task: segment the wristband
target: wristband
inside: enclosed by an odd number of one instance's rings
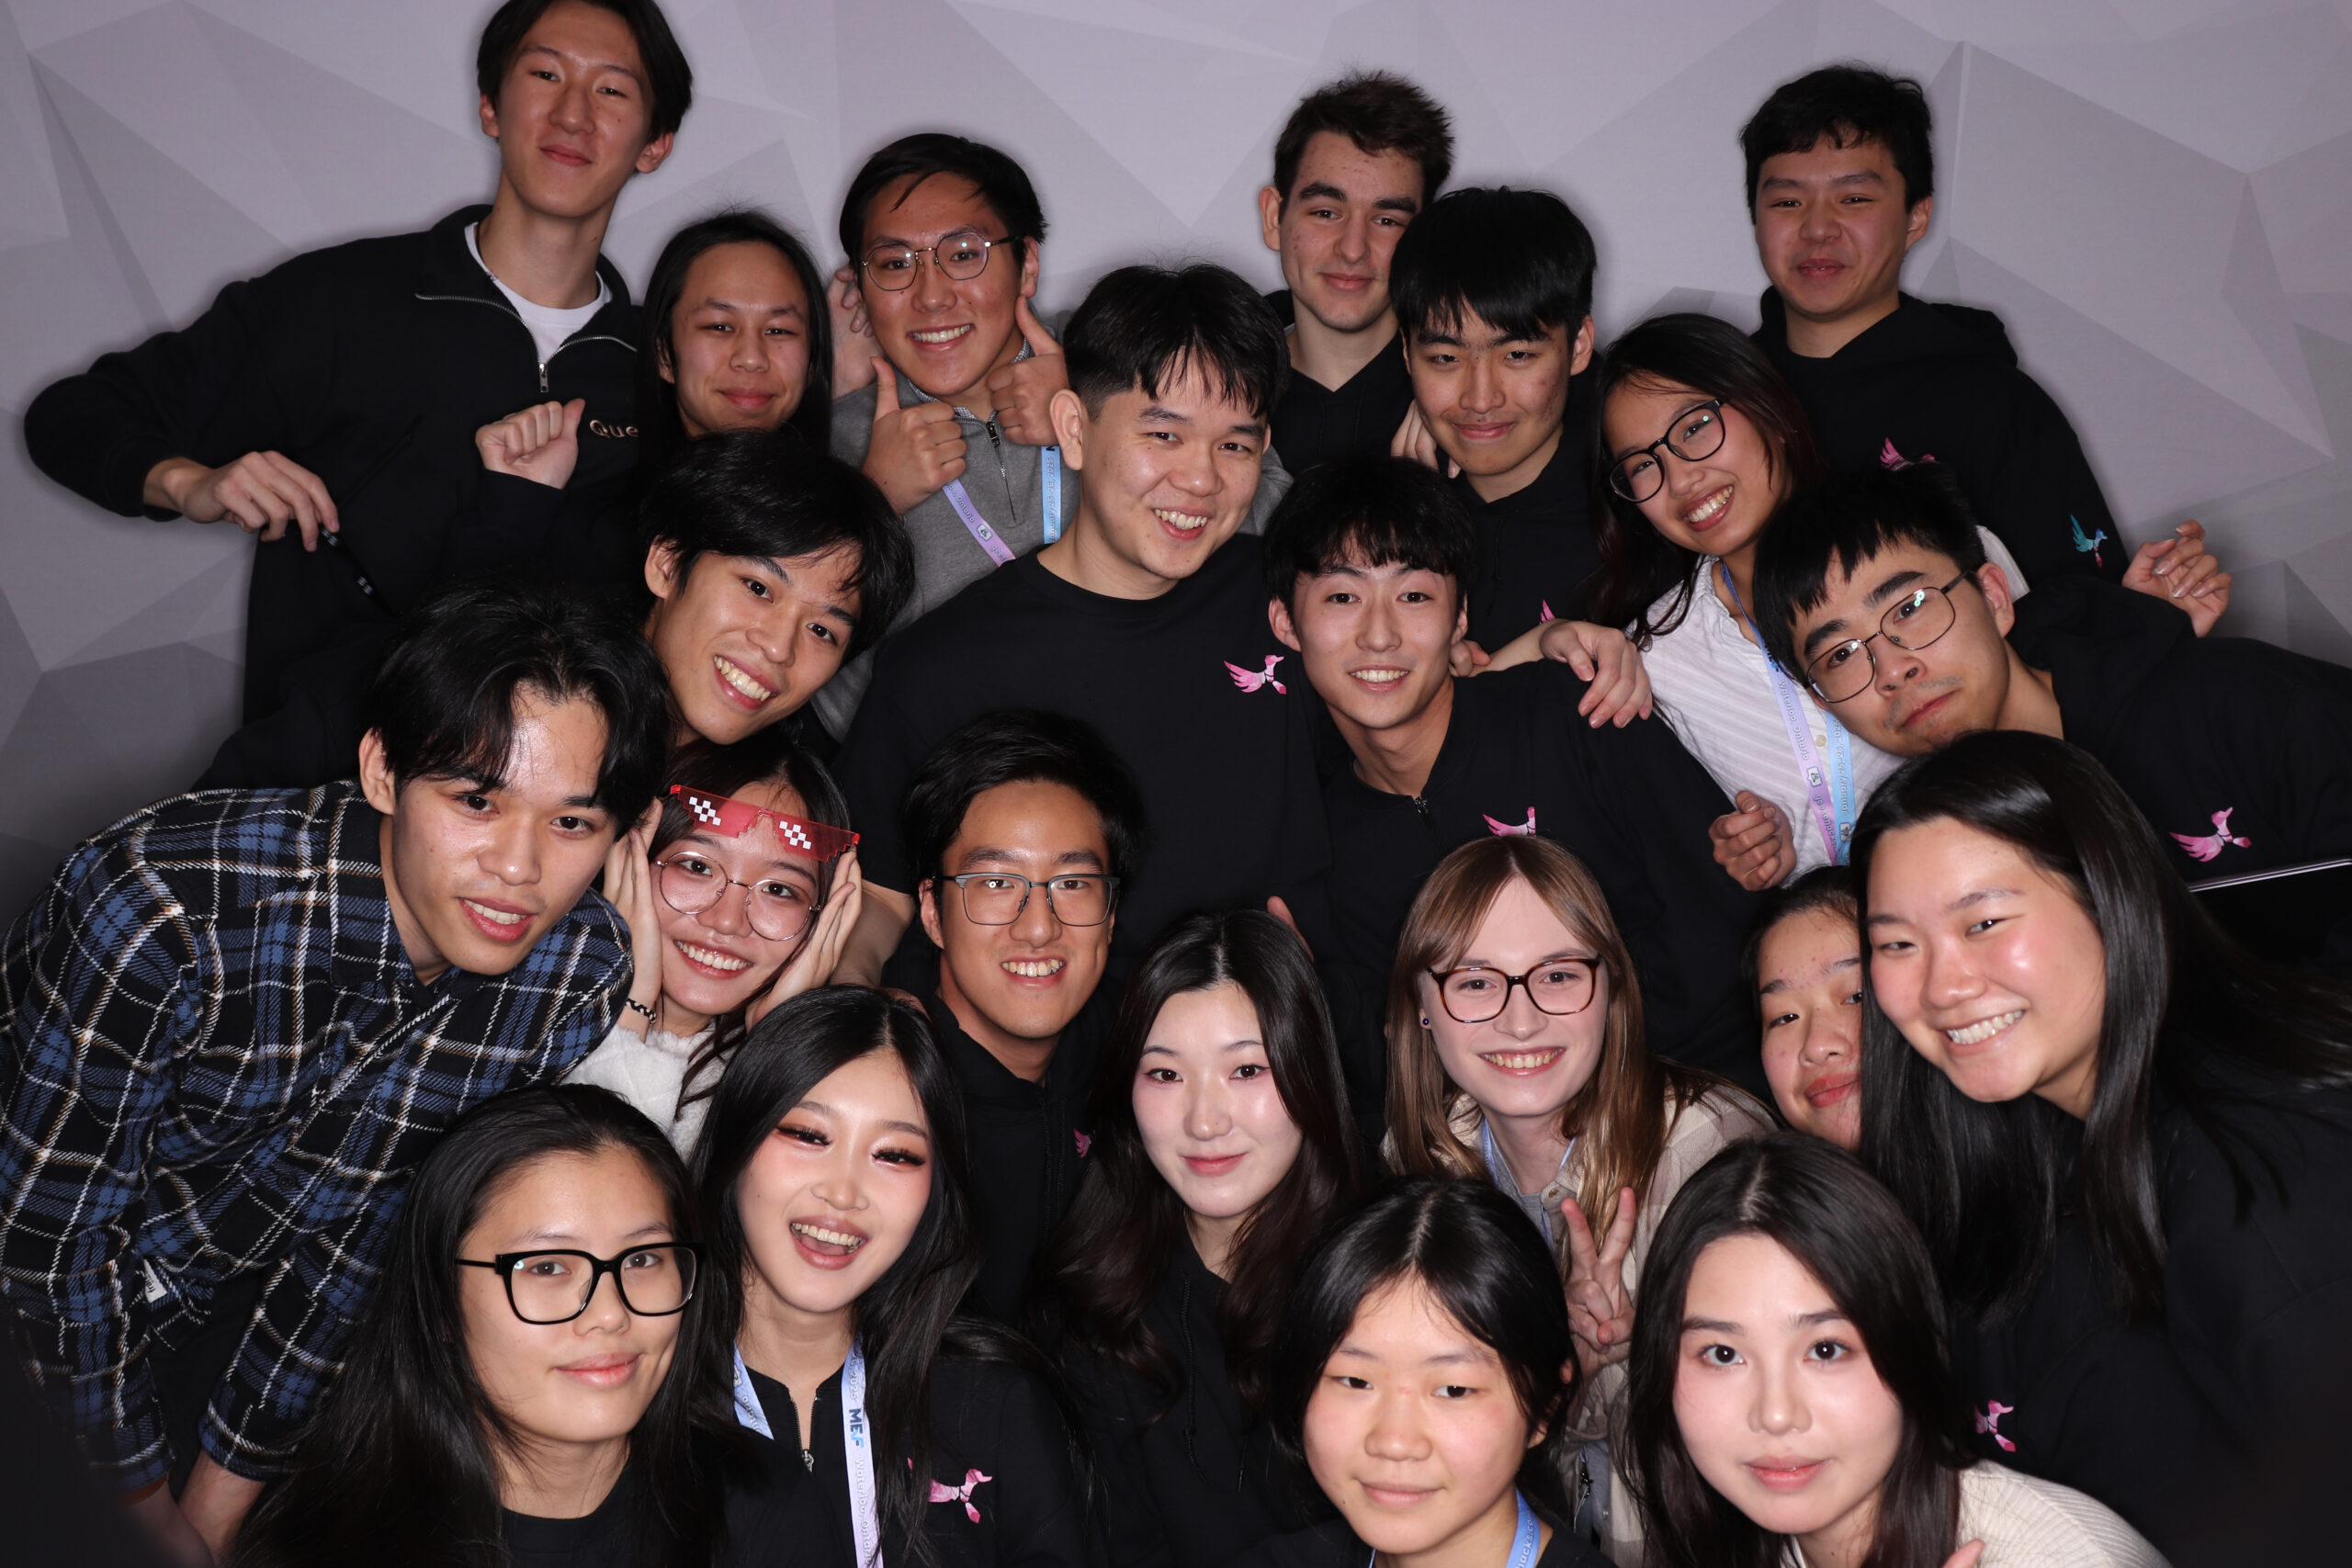
[[[650,1022],[656,1016],[654,1009],[629,997],[624,998],[626,1007],[642,1015]]]

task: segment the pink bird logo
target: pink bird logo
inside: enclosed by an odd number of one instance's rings
[[[1884,438],[1880,457],[1883,468],[1890,471],[1898,471],[1921,463],[1933,463],[1937,460],[1931,455],[1925,455],[1916,463],[1902,455],[1890,438]]]
[[[1274,667],[1283,660],[1283,655],[1267,655],[1262,671],[1252,671],[1225,660],[1225,667],[1230,673],[1236,685],[1244,692],[1254,692],[1269,686],[1278,694],[1286,695],[1286,686],[1273,677]]]
[[[1548,600],[1540,602],[1540,612],[1539,622],[1549,622],[1555,619],[1556,615],[1548,604]]]
[[[976,1486],[993,1479],[976,1469],[967,1470],[961,1487],[952,1487],[934,1479],[930,1483],[929,1500],[933,1503],[958,1502],[962,1504],[970,1521],[976,1525],[982,1521],[980,1513],[970,1498]]]
[[[1515,825],[1499,820],[1490,816],[1482,815],[1492,834],[1498,836],[1533,836],[1537,834],[1536,809],[1532,806],[1528,809],[1525,823]]]
[[[1090,1135],[1083,1132],[1073,1129],[1073,1134],[1078,1156],[1081,1158],[1087,1157],[1091,1150],[1091,1140]]]
[[[2188,835],[2175,833],[2171,835],[2186,853],[2200,862],[2213,862],[2226,847],[2251,848],[2251,838],[2232,835],[2228,822],[2234,808],[2225,808],[2212,813],[2211,819],[2215,831],[2209,835]]]
[[[1980,1435],[1990,1435],[2003,1452],[2017,1452],[2017,1444],[1998,1432],[1998,1423],[2001,1417],[2013,1412],[2015,1408],[1989,1399],[1984,1412],[1974,1414],[1975,1430]]]

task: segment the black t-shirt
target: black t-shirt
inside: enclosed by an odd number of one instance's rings
[[[1652,1049],[1762,1092],[1752,1007],[1738,987],[1738,956],[1757,902],[1713,862],[1707,827],[1731,807],[1712,779],[1659,718],[1594,728],[1576,710],[1587,686],[1566,665],[1543,660],[1455,681],[1447,735],[1419,798],[1375,790],[1347,767],[1328,784],[1326,804],[1333,849],[1331,898],[1345,970],[1358,1003],[1340,1012],[1378,1029],[1402,924],[1421,885],[1446,853],[1491,833],[1534,829],[1577,853],[1599,880],[1639,972]],[[1381,1048],[1376,1033],[1353,1043],[1356,1054]]]
[[[640,1488],[635,1465],[627,1466],[603,1502],[589,1515],[576,1518],[546,1518],[501,1508],[503,1539],[513,1568],[652,1568],[661,1556],[650,1538],[639,1535],[638,1504]]]
[[[1562,437],[1552,459],[1528,486],[1489,503],[1477,496],[1464,475],[1455,484],[1478,525],[1477,577],[1469,592],[1469,637],[1491,652],[1548,618],[1584,618],[1601,565],[1589,518],[1592,452],[1597,439],[1599,403],[1595,377],[1589,372],[1573,377],[1566,407]]]
[[[930,1393],[930,1497],[922,1524],[938,1568],[1095,1568],[1100,1557],[1085,1517],[1085,1495],[1071,1458],[1068,1429],[1046,1388],[1033,1375],[1001,1362],[978,1362],[943,1358],[933,1363]],[[838,1371],[819,1387],[807,1459],[803,1459],[796,1404],[786,1386],[753,1371],[750,1382],[775,1438],[746,1432],[760,1462],[768,1539],[797,1568],[856,1568]],[[910,1562],[905,1538],[889,1524],[886,1512],[880,1546],[886,1564]]]
[[[1385,455],[1413,400],[1409,370],[1396,337],[1393,335],[1374,357],[1339,389],[1329,389],[1294,368],[1287,377],[1272,422],[1273,445],[1285,469],[1295,476],[1317,465],[1346,457]],[[1286,325],[1296,320],[1292,296],[1284,289],[1266,298]]]
[[[982,1267],[970,1303],[1001,1323],[1017,1325],[1031,1264],[1067,1211],[1081,1179],[1089,1140],[1079,1125],[1075,1070],[1057,1054],[1042,1083],[1021,1078],[966,1032],[935,991],[923,1003],[935,1036],[961,1090],[966,1117],[968,1187],[973,1227],[981,1248]]]
[[[1286,900],[1312,947],[1328,929],[1323,886],[1329,858],[1310,741],[1312,694],[1290,652],[1272,637],[1258,539],[1237,535],[1194,574],[1155,600],[1102,597],[1056,577],[1033,554],[982,578],[878,649],[873,683],[844,745],[837,771],[860,833],[864,874],[879,886],[911,894],[920,876],[908,860],[900,812],[908,785],[932,750],[966,721],[992,711],[1036,707],[1090,722],[1134,773],[1147,809],[1148,842],[1134,875],[1121,891],[1107,986],[1115,987],[1160,930],[1181,914]]]
[[[1337,1520],[1271,1539],[1234,1559],[1231,1568],[1368,1568],[1373,1552],[1343,1521]],[[1596,1548],[1555,1524],[1550,1540],[1537,1560],[1535,1568],[1611,1568],[1611,1561]]]
[[[1207,1269],[1188,1239],[1182,1239],[1161,1286],[1145,1310],[1142,1323],[1178,1365],[1174,1390],[1069,1340],[1057,1357],[1081,1413],[1103,1502],[1112,1568],[1217,1568],[1267,1538],[1293,1530],[1326,1511],[1311,1479],[1282,1459],[1269,1424],[1248,1410],[1229,1380],[1216,1320],[1224,1282]]]

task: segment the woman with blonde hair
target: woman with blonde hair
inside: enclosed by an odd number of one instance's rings
[[[1604,897],[1589,871],[1566,849],[1538,836],[1500,835],[1460,848],[1440,863],[1416,898],[1401,939],[1387,1006],[1389,1162],[1399,1173],[1486,1179],[1517,1202],[1549,1244],[1563,1274],[1585,1392],[1571,1417],[1584,1443],[1573,1459],[1577,1528],[1593,1533],[1620,1565],[1639,1562],[1641,1527],[1610,1476],[1606,1445],[1623,1413],[1635,1282],[1652,1235],[1680,1184],[1727,1144],[1770,1130],[1768,1114],[1739,1089],[1712,1076],[1652,1057],[1645,1047],[1640,984]]]

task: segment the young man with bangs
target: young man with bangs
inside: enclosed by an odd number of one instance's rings
[[[1834,472],[1863,472],[1931,459],[1952,473],[1975,516],[2001,538],[2035,587],[2057,574],[2086,573],[2120,581],[2132,558],[2071,424],[2049,394],[2022,369],[1999,318],[1984,310],[1920,300],[1899,290],[1903,259],[1927,235],[1935,205],[1930,111],[1918,82],[1843,63],[1816,70],[1776,88],[1741,131],[1749,209],[1758,256],[1769,277],[1757,338],[1804,404],[1822,457]]]
[[[1285,368],[1281,329],[1261,299],[1227,270],[1198,264],[1178,271],[1137,265],[1106,275],[1070,319],[1065,344],[1072,384],[1052,399],[1054,430],[1066,462],[1084,478],[1069,528],[1057,542],[982,578],[876,650],[874,687],[845,742],[839,772],[861,832],[866,902],[840,977],[873,982],[911,921],[921,877],[895,819],[910,780],[946,736],[982,713],[1007,708],[1042,709],[1090,723],[1139,781],[1152,836],[1123,899],[1110,964],[1115,984],[1167,921],[1188,911],[1283,899],[1317,946],[1326,853],[1311,748],[1310,709],[1266,623],[1258,541],[1238,535],[1261,482],[1271,416]]]
[[[71,1414],[100,1486],[121,1496],[177,1554],[218,1557],[332,1382],[347,1337],[375,1288],[406,1180],[439,1133],[468,1108],[507,1089],[555,1081],[609,1031],[629,979],[629,938],[618,913],[589,889],[614,844],[652,801],[668,760],[668,706],[656,661],[628,621],[564,591],[458,588],[417,615],[375,683],[357,781],[302,792],[213,792],[169,799],[133,814],[75,849],[0,946],[0,1291],[21,1318],[31,1374]]]
[[[1411,374],[1415,405],[1394,447],[1457,479],[1480,538],[1476,576],[1466,584],[1470,640],[1490,654],[1545,620],[1582,618],[1589,582],[1601,566],[1589,520],[1590,461],[1598,426],[1598,400],[1587,371],[1595,345],[1590,307],[1596,257],[1589,231],[1560,198],[1542,191],[1466,186],[1432,202],[1397,243],[1391,268],[1391,288]]]
[[[1415,85],[1388,72],[1358,72],[1311,93],[1297,105],[1274,142],[1273,180],[1259,193],[1262,240],[1279,254],[1286,288],[1266,297],[1288,327],[1291,372],[1274,415],[1274,440],[1284,468],[1293,474],[1334,458],[1386,453],[1413,400],[1389,291],[1389,265],[1396,243],[1416,215],[1442,187],[1453,168],[1453,139],[1447,113]]]
[[[623,187],[664,162],[691,98],[692,73],[655,0],[506,0],[486,24],[475,59],[481,129],[499,144],[500,176],[492,203],[458,209],[424,233],[366,240],[296,257],[258,279],[231,284],[202,317],[49,387],[26,412],[26,442],[35,462],[54,480],[120,515],[232,522],[258,536],[246,622],[243,718],[249,723],[279,708],[294,665],[394,619],[448,580],[520,567],[539,578],[623,587],[634,579],[638,554],[625,491],[635,464],[636,309],[600,246]],[[525,460],[519,431],[553,410],[557,429]]]
[[[1488,834],[1542,834],[1574,851],[1600,881],[1637,965],[1652,1050],[1763,1091],[1753,1044],[1752,1010],[1738,984],[1737,963],[1755,901],[1715,866],[1708,828],[1728,807],[1715,784],[1659,718],[1594,728],[1580,712],[1588,684],[1566,665],[1543,659],[1467,677],[1453,674],[1452,653],[1466,624],[1465,591],[1479,550],[1476,526],[1454,489],[1421,465],[1379,457],[1332,464],[1302,476],[1271,522],[1264,548],[1272,625],[1327,706],[1351,755],[1324,788],[1333,865],[1329,889],[1341,967],[1354,997],[1340,1014],[1378,1030],[1404,919],[1423,881],[1449,852]]]
[[[639,525],[649,539],[641,558],[642,628],[667,677],[680,741],[730,745],[775,726],[826,761],[839,748],[808,709],[811,698],[894,617],[910,590],[912,568],[905,533],[873,483],[847,464],[808,446],[796,431],[719,432],[700,439],[647,486],[639,507]],[[387,626],[300,663],[289,675],[285,705],[225,740],[197,788],[309,787],[354,775],[368,685],[395,628]]]
[[[949,601],[974,581],[1061,537],[1078,513],[1080,484],[1052,423],[1050,402],[1069,385],[1065,352],[1034,311],[1046,218],[1025,170],[1001,150],[958,136],[928,131],[901,138],[873,154],[849,184],[838,229],[853,277],[847,299],[879,346],[875,381],[839,399],[832,422],[834,454],[864,469],[903,519],[915,553],[914,589],[897,623],[876,628],[885,636]],[[846,736],[872,676],[872,660],[856,659],[818,701],[817,712],[834,736]],[[1267,464],[1267,492],[1248,524],[1253,533],[1280,493],[1280,465]]]
[[[983,1260],[973,1292],[978,1306],[1002,1323],[1018,1325],[1032,1261],[1057,1226],[1078,1188],[1089,1146],[1084,1105],[1094,1077],[1090,1053],[1062,1046],[1073,1024],[1101,990],[1123,888],[1131,877],[1144,838],[1141,796],[1126,768],[1086,723],[1035,711],[988,713],[955,732],[925,762],[909,790],[904,818],[910,863],[921,868],[920,917],[936,959],[922,1000],[964,1099],[973,1213]]]
[[[1860,739],[1901,756],[1924,756],[1979,729],[2026,729],[2066,739],[2097,758],[2140,808],[2190,882],[2352,856],[2352,671],[2247,637],[2201,638],[2168,602],[2075,573],[2045,580],[2017,598],[1998,564],[1987,562],[1975,525],[1950,476],[1928,466],[1895,473],[1845,476],[1795,498],[1774,521],[1757,558],[1755,613],[1770,654],[1804,678]],[[2341,897],[2314,906],[2291,940],[2310,951],[2317,966],[2352,976],[2352,909]]]

